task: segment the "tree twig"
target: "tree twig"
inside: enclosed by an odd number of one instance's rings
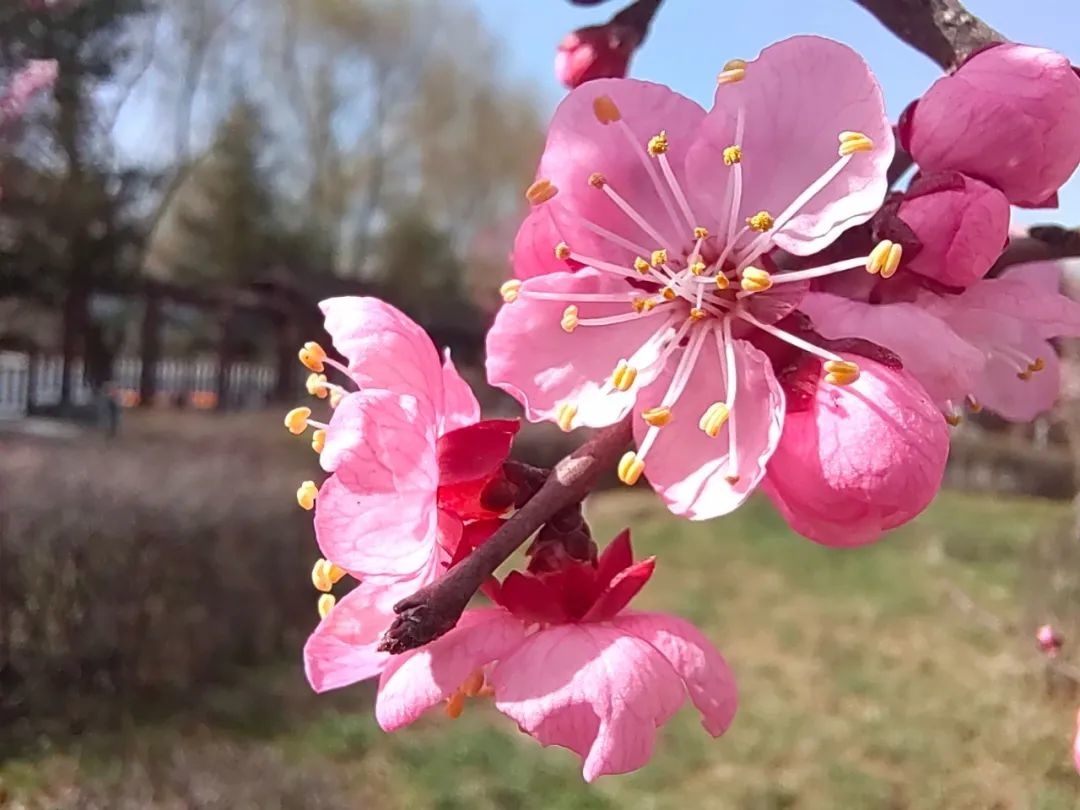
[[[854,0],[898,37],[930,58],[946,70],[954,69],[973,53],[991,43],[1004,41],[1005,37],[967,10],[959,0]]]
[[[537,493],[482,545],[443,577],[395,605],[396,619],[383,637],[380,649],[396,654],[423,646],[449,631],[457,622],[469,601],[479,588],[510,555],[559,511],[583,499],[603,470],[612,468],[632,437],[630,422],[626,420],[599,433],[557,464]]]
[[[1058,225],[1039,225],[1030,227],[1026,236],[1013,237],[1005,251],[989,272],[989,276],[996,276],[1008,267],[1022,263],[1080,257],[1080,228],[1068,228]]]

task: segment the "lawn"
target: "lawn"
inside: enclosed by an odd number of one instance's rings
[[[708,738],[689,709],[663,730],[654,761],[639,773],[583,785],[576,758],[561,749],[541,750],[490,707],[473,700],[457,722],[435,713],[413,728],[388,737],[374,726],[366,687],[318,698],[308,694],[295,664],[246,674],[177,717],[135,723],[123,733],[86,733],[77,741],[45,743],[0,767],[0,807],[348,808],[446,810],[613,808],[1080,808],[1080,778],[1072,768],[1069,747],[1077,696],[1072,684],[1051,677],[1033,647],[1032,544],[1061,524],[1067,508],[1047,502],[944,494],[922,518],[871,549],[827,550],[792,536],[762,499],[728,519],[700,525],[673,521],[646,493],[621,490],[597,496],[588,507],[598,538],[632,525],[639,552],[659,555],[658,571],[637,605],[679,612],[700,624],[720,646],[740,680],[741,704],[733,729],[719,741]]]

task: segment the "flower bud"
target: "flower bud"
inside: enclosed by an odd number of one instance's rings
[[[555,74],[559,81],[568,88],[572,89],[587,81],[602,78],[624,78],[627,74],[630,58],[640,42],[640,36],[629,26],[612,22],[602,25],[586,27],[567,34],[558,46],[555,61]]]
[[[1010,215],[1009,202],[1000,191],[980,181],[956,172],[951,172],[922,177],[912,187],[899,205],[897,216],[914,232],[922,248],[903,265],[904,269],[912,271],[950,287],[966,287],[982,278],[1001,255],[1007,243]]]
[[[897,527],[921,513],[939,490],[949,449],[949,434],[943,417],[911,374],[853,354],[860,368],[859,378],[845,386],[828,384],[815,368],[816,385],[810,396],[792,400],[801,403],[787,413],[781,439],[769,464],[763,488],[792,528],[815,542],[838,547],[858,546],[877,540],[884,531]]]
[[[1035,207],[1046,204],[1080,164],[1080,81],[1067,58],[1050,50],[1004,42],[976,53],[955,72],[936,81],[905,117],[899,130],[907,148],[923,171],[955,170],[980,179],[1002,191],[1012,204]]]

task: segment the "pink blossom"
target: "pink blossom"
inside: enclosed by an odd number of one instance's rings
[[[843,387],[822,384],[816,368],[800,370],[788,398],[788,411],[781,440],[771,460],[763,489],[794,530],[817,542],[832,546],[858,546],[877,540],[884,531],[903,524],[925,509],[940,487],[949,450],[949,436],[945,422],[927,394],[908,372],[890,368],[866,358],[859,358],[861,373],[857,381]]]
[[[1060,366],[1050,338],[1080,335],[1080,304],[1059,293],[1061,266],[1055,262],[1038,262],[1014,266],[997,278],[980,280],[958,296],[923,292],[914,301],[873,304],[847,300],[824,292],[806,295],[800,308],[813,319],[816,328],[825,338],[863,338],[893,350],[951,420],[957,420],[965,403],[974,408],[985,407],[1012,421],[1029,421],[1052,407],[1060,392]]]
[[[572,91],[556,112],[536,180],[527,195],[534,206],[514,247],[516,281],[504,285],[504,304],[488,337],[488,378],[522,401],[531,420],[553,420],[565,428],[611,425],[633,411],[637,451],[623,459],[619,477],[631,484],[643,473],[675,512],[698,520],[723,514],[737,507],[760,481],[782,431],[785,397],[773,367],[792,346],[823,359],[829,381],[841,384],[856,378],[859,370],[839,356],[781,328],[777,323],[796,310],[812,279],[858,267],[893,274],[900,248],[883,271],[890,250],[795,272],[780,273],[770,256],[775,247],[800,255],[815,254],[852,225],[867,221],[882,204],[893,142],[878,86],[863,60],[845,45],[817,37],[796,37],[768,47],[753,61],[732,60],[720,76],[713,109],[708,113],[664,86],[631,80],[596,80]]]
[[[326,558],[361,579],[413,579],[451,556],[462,533],[462,520],[488,514],[478,502],[484,486],[499,475],[518,425],[513,421],[479,422],[479,404],[447,356],[441,363],[432,341],[416,323],[386,303],[371,298],[337,298],[322,302],[326,328],[347,363],[341,367],[361,389],[343,396],[328,426],[320,462],[330,475],[319,491],[315,512],[316,537]]]
[[[684,620],[663,614],[632,611],[625,607],[652,575],[654,560],[633,563],[628,531],[608,545],[595,567],[583,563],[543,575],[510,573],[499,591],[499,607],[467,610],[455,629],[425,647],[394,658],[381,674],[375,714],[380,726],[391,732],[417,720],[425,711],[445,701],[452,717],[460,712],[464,697],[492,694],[497,709],[515,721],[520,729],[544,744],[565,747],[582,757],[584,779],[632,771],[645,765],[652,754],[657,728],[669,720],[689,697],[702,716],[703,727],[714,737],[722,734],[733,720],[737,702],[734,679],[724,660],[702,633]]]
[[[905,269],[925,276],[947,286],[964,288],[982,278],[1002,254],[1007,243],[1010,215],[1009,202],[1002,193],[980,181],[953,172],[920,177],[906,193],[897,211],[899,218],[912,229],[922,246],[919,252],[905,263]]]
[[[1039,627],[1036,633],[1036,641],[1040,650],[1049,657],[1055,657],[1063,644],[1063,639],[1051,625],[1047,624]]]
[[[568,33],[559,44],[555,60],[555,75],[564,86],[573,89],[587,81],[604,78],[621,78],[626,76],[630,59],[640,42],[640,35],[631,27],[614,23],[591,26]]]
[[[314,373],[308,385],[313,394],[329,394],[335,408],[328,424],[310,421],[310,408],[294,409],[285,422],[297,434],[309,423],[320,433],[313,443],[329,476],[319,489],[308,481],[297,495],[303,506],[315,508],[315,530],[323,555],[312,575],[317,587],[326,592],[346,573],[362,582],[338,603],[328,593],[319,604],[323,619],[305,646],[305,666],[312,685],[320,691],[371,677],[383,668],[388,657],[375,648],[393,618],[392,604],[431,582],[491,532],[491,518],[509,504],[492,504],[486,497],[490,486],[502,481],[502,467],[519,424],[513,420],[480,420],[479,404],[447,355],[442,359],[424,331],[401,312],[380,301],[367,298],[337,298],[322,302],[327,331],[346,362],[331,359],[317,344],[307,344],[300,356]],[[347,385],[329,383],[322,371],[338,372]]]
[[[1080,79],[1065,56],[1045,49],[1005,42],[977,53],[952,74],[937,80],[909,113],[900,132],[905,145],[923,170],[933,172],[944,170],[960,171],[998,188],[1016,205],[1039,206],[1053,196],[1080,164]]]

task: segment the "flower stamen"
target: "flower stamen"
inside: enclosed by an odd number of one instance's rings
[[[311,479],[303,482],[297,490],[296,497],[298,503],[305,511],[310,511],[314,508],[316,499],[319,491],[315,483]]]
[[[641,415],[643,419],[650,427],[661,428],[669,424],[672,418],[672,412],[670,407],[664,406],[656,406],[643,411]]]
[[[547,179],[539,179],[530,185],[526,191],[525,196],[529,203],[533,205],[538,205],[551,199],[556,196],[558,192],[558,188]]]
[[[637,378],[638,370],[634,367],[628,364],[627,360],[620,360],[612,374],[611,383],[615,389],[624,392],[629,390]]]
[[[730,414],[730,410],[727,404],[722,402],[715,402],[706,410],[699,421],[699,427],[705,434],[711,438],[716,438],[719,434],[723,426],[728,420]]]
[[[563,432],[570,432],[573,427],[573,421],[577,415],[579,409],[575,404],[568,402],[563,402],[558,405],[556,409],[556,420],[558,425]]]
[[[724,64],[722,72],[717,75],[717,85],[723,85],[730,84],[742,81],[745,77],[747,63],[741,59],[733,59]]]
[[[638,482],[645,468],[645,464],[643,460],[639,459],[637,455],[634,451],[628,451],[621,458],[617,468],[617,474],[620,481],[628,486],[633,486]]]

